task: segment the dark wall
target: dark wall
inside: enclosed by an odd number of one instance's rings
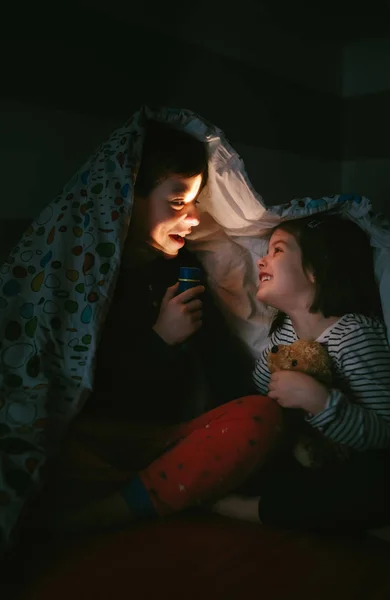
[[[192,109],[221,128],[243,158],[253,184],[268,204],[282,203],[294,197],[332,194],[340,191],[341,127],[342,102],[338,93],[337,74],[328,81],[329,72],[341,68],[341,62],[334,62],[335,69],[328,67],[335,57],[318,60],[317,50],[312,41],[290,43],[281,32],[270,35],[270,44],[263,40],[267,27],[265,23],[251,23],[251,39],[245,45],[246,29],[236,30],[241,42],[236,41],[234,26],[239,17],[232,13],[229,22],[233,30],[224,29],[223,19],[227,12],[220,13],[220,22],[211,32],[212,45],[203,39],[202,14],[191,5],[181,5],[181,23],[192,22],[193,34],[187,39],[144,24],[94,11],[81,9],[67,4],[67,13],[61,13],[61,6],[53,6],[40,16],[32,4],[28,15],[24,10],[24,26],[19,28],[10,40],[4,35],[0,44],[2,79],[0,91],[0,146],[3,196],[0,217],[32,219],[57,193],[101,141],[143,104],[163,104]],[[196,14],[198,21],[190,21],[184,10]],[[301,61],[291,58],[299,45]],[[240,14],[241,23],[249,22],[251,16]]]

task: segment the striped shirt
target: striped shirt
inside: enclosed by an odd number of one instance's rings
[[[372,448],[384,448],[390,444],[390,351],[384,324],[381,320],[350,313],[345,315],[321,334],[317,341],[323,344],[327,349],[332,361],[332,384],[324,410],[314,416],[307,415],[306,420],[326,436],[339,443],[360,451]],[[270,377],[270,373],[267,363],[267,357],[273,345],[290,344],[298,339],[290,319],[286,317],[285,323],[271,335],[269,344],[264,350],[256,362],[252,376],[257,390],[262,394],[267,394]]]

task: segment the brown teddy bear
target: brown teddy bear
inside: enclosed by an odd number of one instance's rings
[[[271,373],[282,370],[296,370],[311,376],[329,387],[332,379],[332,366],[330,357],[325,347],[318,342],[305,340],[298,340],[289,345],[281,345],[273,346],[268,356],[268,365]],[[303,418],[299,421],[300,434],[294,445],[293,452],[296,459],[302,466],[317,469],[331,463],[342,461],[349,457],[350,453],[348,448],[334,442],[309,425]]]

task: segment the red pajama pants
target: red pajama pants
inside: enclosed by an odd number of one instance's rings
[[[187,423],[178,425],[167,445],[166,451],[138,474],[158,514],[165,515],[193,506],[212,501],[230,492],[238,486],[259,466],[268,458],[280,436],[282,429],[282,411],[275,401],[265,396],[251,395],[227,403]]]

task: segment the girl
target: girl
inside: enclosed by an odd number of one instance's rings
[[[390,438],[390,352],[381,311],[380,297],[374,274],[372,255],[369,240],[364,231],[352,221],[333,215],[323,215],[283,222],[272,232],[267,255],[258,261],[259,277],[258,299],[277,310],[270,332],[269,343],[256,363],[253,373],[253,381],[259,393],[266,394],[284,408],[302,410],[308,423],[328,438],[349,448],[352,454],[346,464],[329,466],[316,473],[301,467],[290,457],[274,465],[259,477],[253,489],[261,494],[261,498],[230,497],[216,504],[214,510],[223,514],[287,526],[308,526],[317,528],[343,525],[371,524],[376,511],[379,522],[384,518],[386,465]],[[308,375],[294,371],[282,371],[270,375],[266,358],[274,345],[292,343],[298,339],[316,340],[326,347],[333,363],[333,381],[331,390]]]

